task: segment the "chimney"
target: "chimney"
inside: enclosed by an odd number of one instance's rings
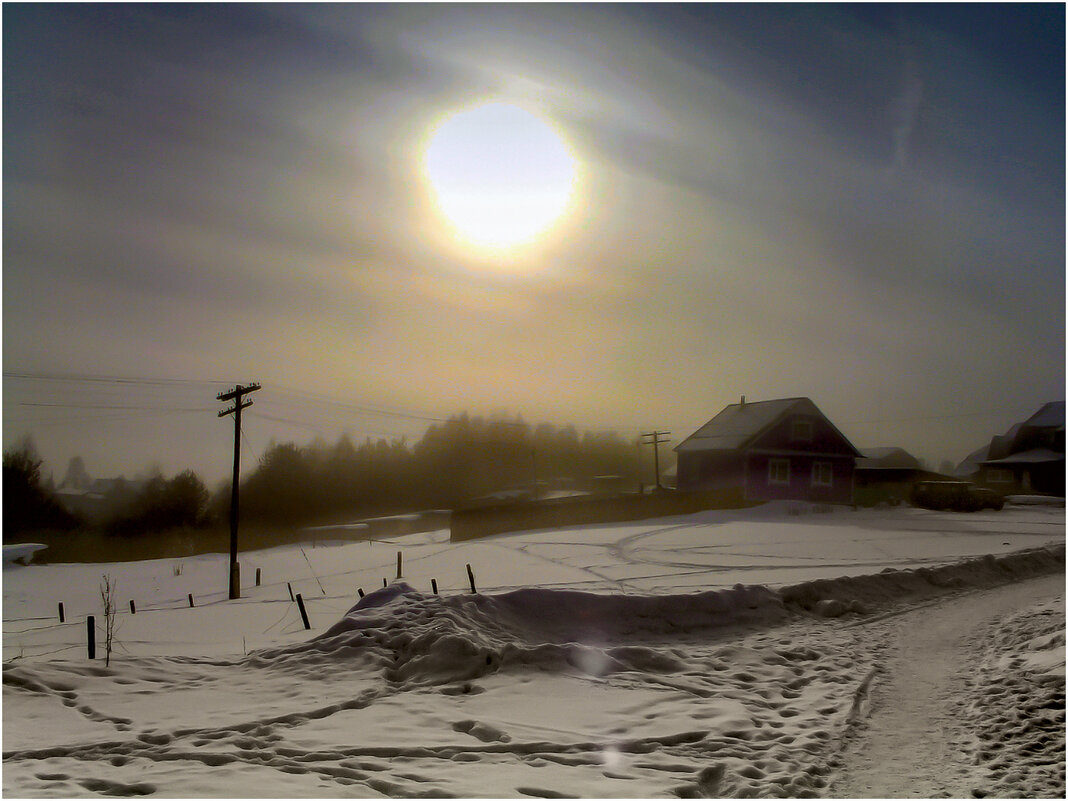
[[[740,406],[743,410],[744,409],[746,401],[745,400],[745,395],[741,395],[740,402]]]

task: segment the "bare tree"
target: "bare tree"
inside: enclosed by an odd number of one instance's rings
[[[117,583],[108,575],[104,575],[100,590],[104,608],[105,632],[104,642],[105,648],[105,665],[109,666],[113,644],[116,614],[115,594]]]

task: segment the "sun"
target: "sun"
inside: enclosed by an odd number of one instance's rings
[[[496,100],[465,109],[448,116],[431,132],[424,154],[424,171],[437,209],[459,239],[478,248],[505,251],[534,241],[566,214],[575,194],[576,160],[566,142],[547,121],[516,105]]]

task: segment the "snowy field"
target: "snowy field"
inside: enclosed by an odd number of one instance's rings
[[[1064,652],[1063,565],[1065,510],[1041,505],[1009,505],[1002,511],[957,515],[903,507],[852,511],[782,503],[639,522],[507,534],[453,545],[444,530],[369,542],[304,544],[242,554],[242,599],[226,601],[227,555],[113,564],[3,565],[3,792],[7,796],[334,797],[584,797],[815,796],[832,794],[885,663],[888,638],[910,614],[935,619],[964,589],[983,597],[1015,577],[1035,594],[976,617],[990,632],[973,644],[983,672],[967,710],[987,739],[974,745],[975,782],[1009,795],[1063,796]],[[110,666],[104,667],[101,578],[112,577],[119,611]],[[1059,693],[1060,766],[1019,770],[1020,760],[1045,758],[1059,746],[1035,720],[1055,720]],[[997,720],[1015,700],[1034,706],[1016,730]],[[86,615],[96,616],[99,654],[93,663],[86,656]],[[289,589],[305,600],[311,629],[306,631]],[[1051,545],[1036,556],[994,558]],[[1014,621],[1011,636],[998,633],[1001,618]],[[1009,765],[996,762],[1013,748],[1023,749]],[[467,565],[471,566],[479,594],[470,593]],[[840,576],[872,578],[829,583]]]

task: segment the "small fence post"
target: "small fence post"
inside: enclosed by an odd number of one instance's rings
[[[477,593],[474,575],[470,564],[468,563],[466,567],[469,579],[472,594],[473,593]]]
[[[130,609],[131,615],[136,614],[136,611],[135,602],[132,598],[129,602]]]
[[[195,606],[193,596],[190,592],[188,595],[188,603],[190,608],[192,608]]]
[[[402,576],[402,552],[398,550],[397,555],[397,577],[399,580]]]
[[[58,602],[58,612],[60,624],[65,622],[64,606],[63,602]]]
[[[295,601],[295,598],[292,587],[290,582],[287,582],[287,588],[288,588],[291,599],[291,601]]]
[[[296,596],[296,600],[304,626],[306,630],[310,629],[310,624],[303,600],[302,596],[299,592]]]
[[[383,582],[383,586],[384,588],[388,586],[387,581],[385,577],[383,577],[382,582]]]
[[[358,588],[357,591],[359,597],[362,598],[366,595],[365,594],[362,588]]]
[[[86,617],[87,631],[87,641],[88,659],[91,660],[95,659],[96,644],[95,641],[95,617],[91,615]]]
[[[436,595],[438,594],[438,590],[437,583],[436,579],[432,578],[432,589],[434,594]]]
[[[261,568],[257,567],[255,575],[255,586],[261,586]]]

